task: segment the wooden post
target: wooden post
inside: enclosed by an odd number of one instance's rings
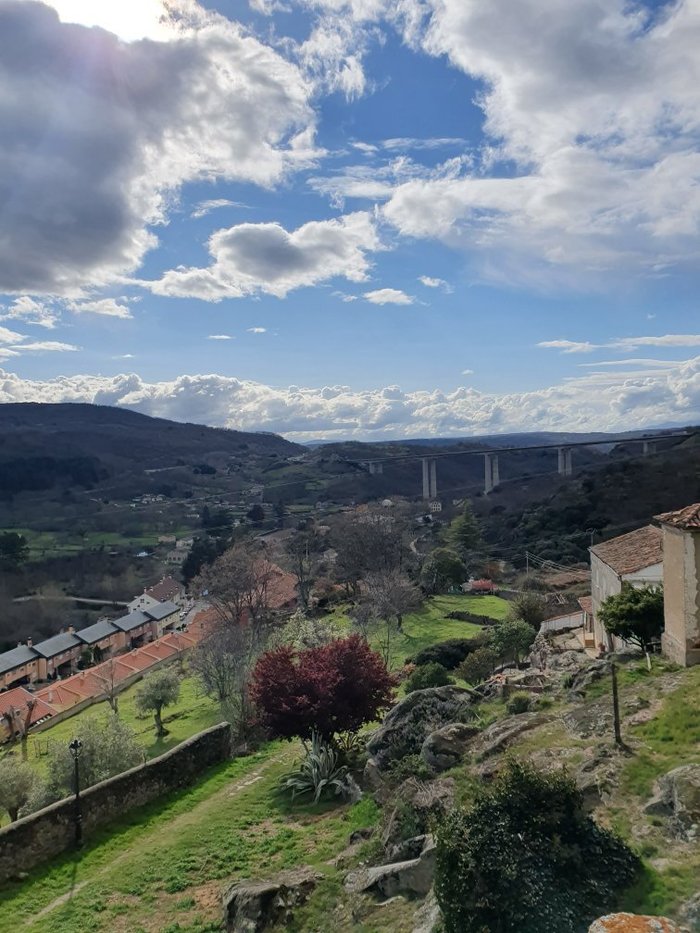
[[[617,676],[617,667],[614,661],[611,664],[612,691],[613,707],[613,719],[615,743],[619,746],[623,745],[621,734],[620,723],[619,702]]]

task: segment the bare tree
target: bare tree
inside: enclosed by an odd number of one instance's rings
[[[104,694],[110,707],[115,715],[118,715],[118,681],[116,675],[116,665],[114,659],[109,659],[97,668],[93,669],[92,673],[101,685]]]
[[[19,740],[21,745],[21,750],[22,760],[26,761],[28,756],[27,751],[27,745],[28,735],[32,719],[32,714],[37,702],[35,698],[27,699],[26,707],[15,707],[11,705],[4,711],[0,714],[0,718],[3,722],[8,730],[10,743]]]
[[[210,565],[203,568],[193,581],[192,587],[196,592],[203,593],[216,611],[223,625],[236,627],[248,620],[257,638],[261,636],[269,614],[270,585],[275,575],[275,569],[262,550],[248,543],[241,542],[234,545],[226,551]]]
[[[418,608],[422,601],[420,591],[406,576],[396,569],[370,573],[364,579],[365,589],[363,597],[352,613],[353,621],[366,637],[373,623],[378,622],[382,628],[382,651],[385,663],[389,666],[394,635],[402,632],[404,615]]]
[[[356,597],[360,590],[360,583],[369,573],[386,573],[392,571],[405,571],[411,553],[407,545],[407,525],[404,519],[393,514],[368,512],[360,518],[347,518],[336,524],[331,540],[337,552],[335,567],[336,578],[345,585],[349,596]]]
[[[292,573],[296,578],[300,602],[304,610],[308,608],[311,589],[318,565],[318,553],[321,539],[318,534],[313,528],[295,532],[287,541],[285,549],[288,562]]]

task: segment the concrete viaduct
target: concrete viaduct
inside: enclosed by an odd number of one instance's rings
[[[370,475],[382,474],[385,464],[397,462],[420,462],[422,466],[422,497],[426,500],[436,499],[437,495],[437,462],[439,458],[463,456],[482,456],[484,460],[484,493],[488,494],[500,484],[499,463],[499,454],[528,450],[556,450],[558,454],[558,473],[563,476],[571,476],[573,472],[573,449],[578,448],[623,444],[639,444],[643,457],[655,453],[657,441],[691,436],[687,432],[652,435],[642,438],[607,438],[603,440],[575,442],[566,445],[554,444],[495,448],[484,450],[453,451],[422,456],[418,455],[406,455],[359,461],[361,465],[367,468]]]

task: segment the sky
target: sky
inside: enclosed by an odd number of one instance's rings
[[[0,0],[0,401],[79,401],[130,407],[147,414],[238,429],[276,431],[294,440],[375,440],[542,430],[623,430],[700,422],[700,315],[698,308],[700,221],[700,0],[643,3],[612,0],[49,0]]]

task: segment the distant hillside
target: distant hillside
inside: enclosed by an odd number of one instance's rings
[[[274,434],[240,432],[154,418],[125,409],[83,404],[26,404],[0,404],[0,471],[5,491],[9,485],[13,492],[50,487],[61,482],[79,485],[93,484],[119,470],[150,470],[192,463],[222,465],[232,458],[249,461],[254,458],[285,457],[300,452],[302,448]]]

